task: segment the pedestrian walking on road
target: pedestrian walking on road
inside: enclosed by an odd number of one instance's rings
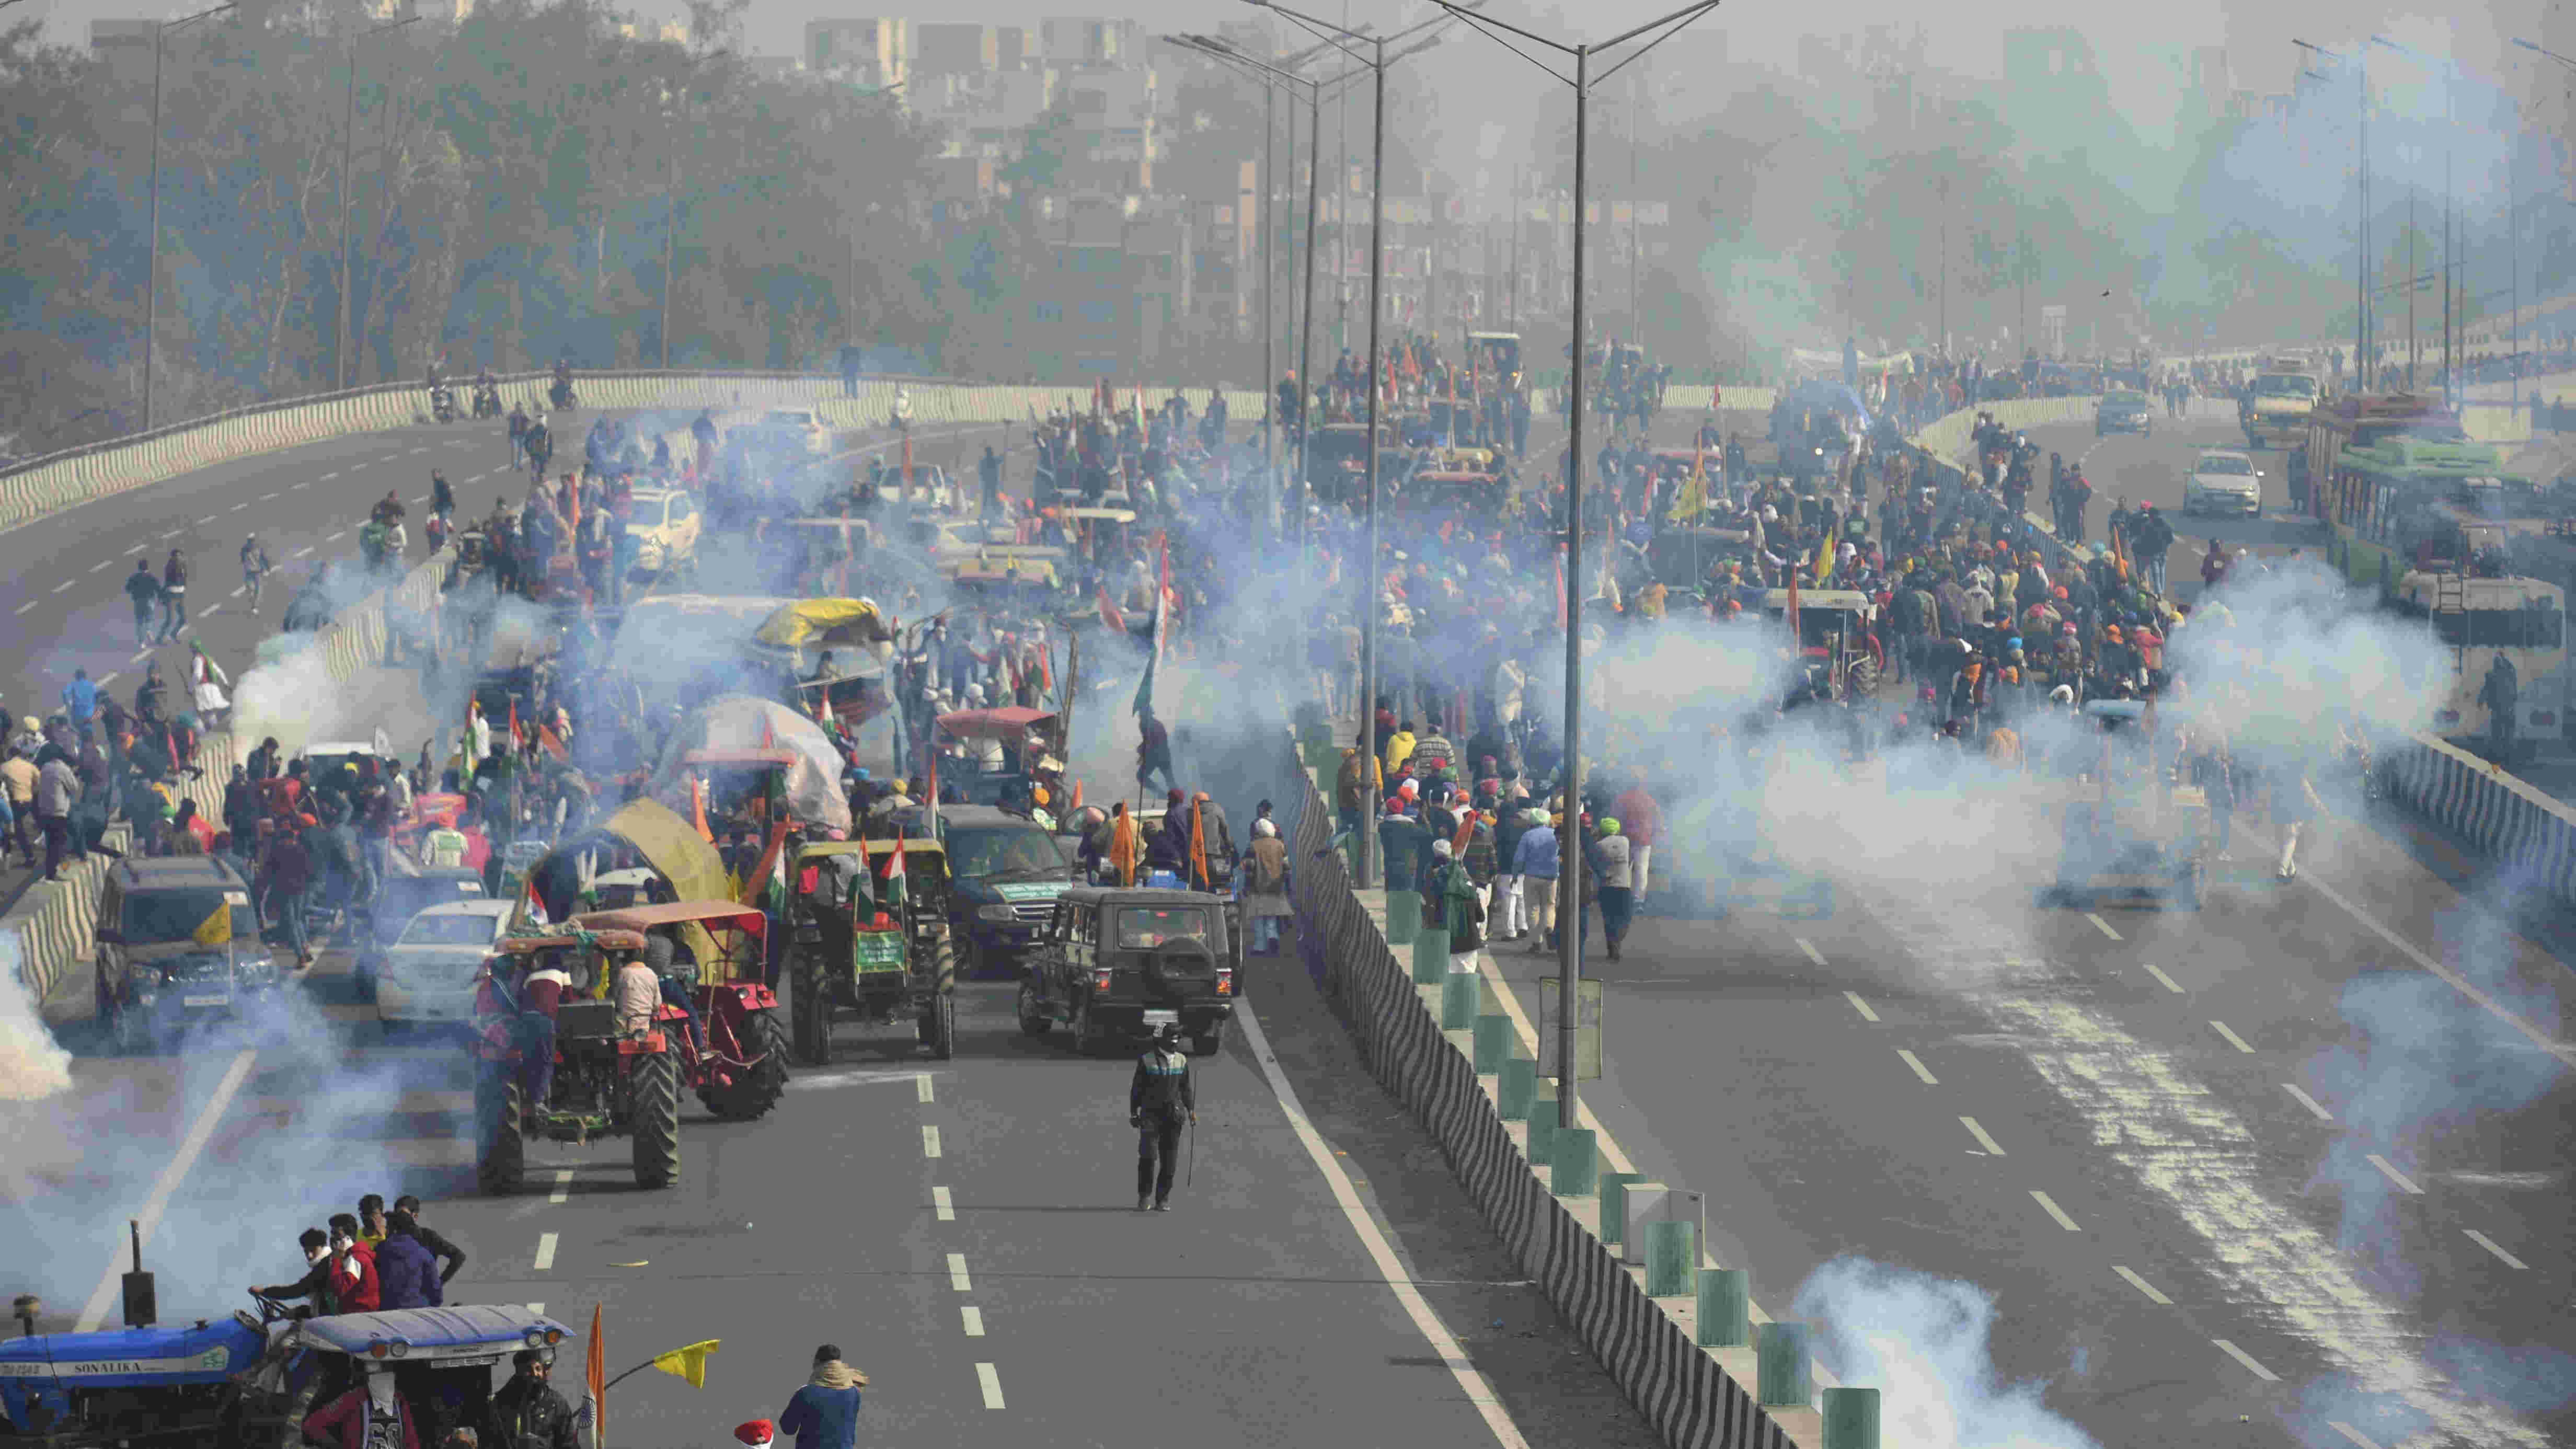
[[[169,553],[162,573],[162,620],[160,636],[161,642],[173,642],[187,624],[186,598],[188,579],[187,563],[181,550],[174,548]]]
[[[857,1417],[868,1376],[843,1362],[839,1346],[826,1343],[816,1349],[808,1382],[799,1388],[777,1418],[778,1431],[795,1437],[797,1449],[854,1449]]]
[[[1181,1031],[1177,1023],[1167,1022],[1158,1027],[1152,1044],[1138,1059],[1130,1090],[1130,1125],[1138,1130],[1137,1210],[1167,1211],[1185,1125],[1195,1125],[1195,1095],[1188,1057],[1180,1049]]]
[[[148,559],[137,557],[134,573],[128,576],[124,586],[132,605],[139,650],[153,647],[154,615],[161,598],[162,585],[153,573]]]

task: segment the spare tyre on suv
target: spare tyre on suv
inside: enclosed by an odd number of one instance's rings
[[[1064,1024],[1083,1053],[1098,1054],[1142,1044],[1158,1026],[1177,1023],[1195,1056],[1217,1052],[1234,1006],[1237,962],[1225,902],[1213,894],[1167,889],[1075,887],[1062,893],[1022,972],[1016,1008],[1021,1030],[1034,1037]]]

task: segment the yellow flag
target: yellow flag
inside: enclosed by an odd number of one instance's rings
[[[1830,583],[1836,562],[1836,544],[1833,532],[1829,527],[1818,550],[1814,586],[1821,588]]]
[[[192,941],[198,945],[208,947],[222,946],[232,941],[229,902],[219,901],[214,910],[192,933]]]
[[[684,1379],[694,1387],[704,1388],[708,1357],[720,1347],[721,1340],[709,1340],[688,1345],[656,1356],[652,1361],[652,1366],[662,1371]]]
[[[1682,524],[1694,524],[1708,507],[1708,495],[1704,453],[1695,454],[1694,468],[1679,490],[1669,517],[1672,522]]]

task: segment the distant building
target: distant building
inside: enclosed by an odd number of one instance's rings
[[[839,19],[808,22],[805,27],[804,67],[817,74],[879,89],[906,83],[910,64],[908,25],[903,19]]]
[[[1076,69],[1104,68],[1145,65],[1147,58],[1144,52],[1145,31],[1139,21],[1095,18],[1049,18],[1040,23],[1043,61],[1048,65]]]
[[[1035,376],[1060,379],[1130,378],[1153,369],[1178,342],[1193,302],[1191,220],[1178,205],[1157,199],[1097,193],[1047,198],[1044,223],[1056,234],[1048,240],[1049,265],[1025,286],[1026,326],[1019,334]]]

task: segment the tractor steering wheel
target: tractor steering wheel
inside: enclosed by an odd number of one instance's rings
[[[258,1308],[262,1325],[295,1318],[295,1310],[278,1300],[266,1296],[254,1290],[250,1294]]]

